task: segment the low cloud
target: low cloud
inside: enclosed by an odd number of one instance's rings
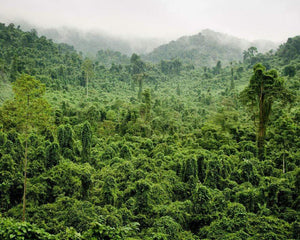
[[[50,28],[54,28],[64,26],[72,27],[87,31],[91,30],[100,31],[119,36],[125,37],[156,38],[173,39],[183,35],[189,35],[197,33],[203,29],[208,28],[233,35],[250,40],[259,39],[266,39],[276,41],[285,41],[287,37],[299,35],[300,31],[300,0],[266,0],[262,1],[258,0],[245,1],[235,0],[229,0],[225,1],[221,0],[202,1],[196,0],[119,0],[87,0],[83,1],[75,0],[12,0],[8,1],[4,0],[0,0],[1,7],[0,12],[0,21],[8,23],[9,22],[24,20],[39,27]]]

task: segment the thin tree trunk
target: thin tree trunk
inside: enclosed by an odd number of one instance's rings
[[[232,66],[232,62],[231,65],[231,77],[230,88],[232,91],[235,87],[234,82],[234,75]]]
[[[141,102],[142,96],[142,92],[143,84],[143,80],[142,76],[138,76],[139,89],[138,94],[138,98]]]
[[[86,89],[87,99],[88,97],[88,76],[87,74],[86,81]]]
[[[259,121],[258,138],[258,157],[260,160],[264,160],[264,141],[266,129],[265,130],[264,113],[264,102],[263,89],[263,85],[261,85],[260,97],[259,102]]]

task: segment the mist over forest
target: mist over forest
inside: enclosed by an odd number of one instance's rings
[[[194,35],[190,36],[183,36],[177,39],[170,40],[159,38],[148,38],[124,37],[95,30],[84,31],[79,29],[69,27],[49,28],[38,27],[24,21],[19,21],[18,24],[22,30],[27,31],[34,29],[36,29],[39,36],[45,36],[57,43],[66,43],[75,47],[78,52],[82,52],[85,56],[94,57],[99,50],[107,50],[119,52],[130,57],[131,54],[135,53],[143,55],[143,58],[152,61],[157,61],[179,57],[180,57],[180,51],[199,51],[199,54],[205,54],[210,53],[215,50],[212,48],[224,47],[224,46],[234,51],[235,56],[234,60],[242,59],[242,52],[252,46],[256,47],[259,52],[264,53],[278,48],[280,44],[269,40],[260,40],[250,41],[214,31],[209,29],[205,29]],[[169,53],[164,53],[163,48],[167,49],[169,45],[173,45],[176,44],[175,49],[171,49]],[[221,49],[215,49],[216,55],[220,52]],[[214,61],[218,58],[223,58],[217,55],[215,58]],[[166,54],[169,56],[158,56],[162,54]],[[199,49],[199,43],[201,47],[203,50]],[[205,47],[210,48],[206,50],[202,48],[206,48]]]
[[[0,21],[0,239],[82,240],[104,239],[121,240],[168,240],[231,239],[268,240],[300,239],[300,100],[300,35],[292,35],[283,43],[267,40],[248,40],[208,28],[173,38],[127,35],[67,26],[47,27],[16,20],[15,22]]]

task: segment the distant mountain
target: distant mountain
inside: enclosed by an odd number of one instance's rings
[[[64,43],[57,44],[43,36],[39,37],[36,31],[32,30],[28,32],[24,32],[13,24],[6,25],[0,22],[0,80],[4,81],[8,80],[14,82],[18,77],[22,73],[30,74],[48,86],[51,86],[58,89],[69,84],[74,85],[83,84],[84,80],[82,74],[82,70],[81,66],[82,62],[82,58],[76,51],[73,46],[68,45]]]
[[[81,51],[85,55],[95,57],[99,50],[109,50],[119,52],[125,54],[129,56],[133,53],[144,54],[151,52],[155,48],[165,42],[161,39],[135,38],[127,37],[129,38],[124,38],[113,35],[98,31],[85,31],[79,30],[75,28],[66,27],[52,28],[43,28],[32,25],[26,22],[20,22],[15,24],[20,25],[21,29],[25,31],[29,31],[34,28],[38,31],[39,36],[45,36],[51,39],[57,43],[66,43],[75,47],[76,50]]]
[[[167,44],[161,45],[148,54],[143,56],[143,59],[155,62],[177,58],[181,59],[186,63],[190,63],[202,66],[214,66],[220,60],[224,64],[228,64],[232,61],[238,61],[242,60],[242,51],[252,46],[257,47],[259,52],[265,52],[272,49],[276,49],[278,45],[271,42],[262,40],[253,42],[246,41],[229,35],[212,31],[207,29],[196,35],[182,37],[175,41],[172,41]]]
[[[108,49],[122,52],[127,54],[131,52],[131,48],[129,44],[125,41],[121,39],[117,39],[108,35],[104,34],[95,33],[89,32],[83,32],[75,29],[64,27],[63,28],[51,29],[38,29],[39,34],[46,36],[48,38],[52,39],[56,42],[59,43],[63,42],[74,46],[77,50],[82,52],[88,55],[94,55],[99,50],[104,49]]]
[[[259,40],[252,42],[225,34],[212,31],[208,29],[204,30],[196,35],[190,36],[185,36],[181,37],[175,41],[163,44],[165,40],[160,39],[124,38],[115,36],[97,31],[84,31],[68,27],[52,28],[53,29],[36,27],[25,22],[20,22],[21,29],[27,31],[36,28],[39,36],[45,36],[51,39],[56,43],[66,43],[73,46],[77,51],[81,51],[85,55],[94,58],[106,65],[113,62],[120,63],[124,63],[128,61],[124,55],[130,56],[133,52],[142,55],[142,59],[154,62],[158,62],[162,60],[170,60],[175,58],[179,58],[185,63],[190,63],[201,66],[215,66],[217,61],[221,61],[224,66],[232,61],[238,61],[242,60],[242,51],[252,46],[256,46],[259,52],[264,52],[277,48],[279,44],[264,40]],[[101,61],[98,57],[105,55],[105,60]],[[102,51],[99,55],[97,51]]]
[[[40,34],[44,35],[58,43],[63,42],[74,46],[77,50],[82,52],[85,54],[93,56],[100,50],[109,50],[116,51],[120,52],[129,56],[134,53],[143,54],[147,53],[151,51],[156,47],[162,44],[162,40],[156,39],[152,39],[130,38],[126,39],[99,32],[93,32],[91,31],[85,32],[75,29],[64,27],[63,28],[53,29],[43,29],[39,30]]]
[[[265,53],[271,50],[277,50],[280,44],[278,43],[273,42],[268,40],[257,40],[250,42],[247,44],[247,48],[249,48],[251,46],[255,46],[258,50],[258,52]]]

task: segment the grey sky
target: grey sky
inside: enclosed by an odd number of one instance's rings
[[[217,31],[226,33],[250,40],[259,39],[267,39],[275,41],[284,41],[288,38],[300,34],[300,0],[0,0],[0,21],[8,23],[16,20],[24,20],[35,25],[45,27],[70,26],[85,30],[99,30],[114,34],[123,36],[165,38],[170,39],[185,35],[195,34],[207,28]]]

